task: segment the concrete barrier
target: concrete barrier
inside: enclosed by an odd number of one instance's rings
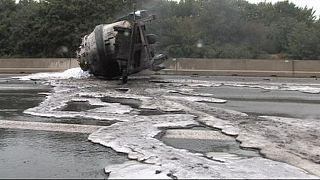
[[[320,60],[276,60],[254,59],[206,59],[184,58],[179,58],[170,60],[165,63],[166,69],[162,70],[164,74],[168,74],[191,75],[195,74],[202,75],[208,75],[241,76],[268,76],[291,77],[320,77]]]
[[[175,60],[173,58],[165,63],[166,69],[162,70],[162,74],[194,75],[192,74],[205,75],[246,76],[268,76],[291,77],[320,77],[320,60],[276,60],[254,59],[207,59],[185,58],[179,58]],[[0,59],[0,73],[10,74],[11,73],[18,74],[23,73],[50,72],[63,71],[70,68],[79,67],[78,63],[76,59],[68,58],[14,58],[10,59]]]
[[[77,62],[76,59],[68,58],[11,58],[9,59],[0,59],[0,73],[13,74],[27,73],[44,72],[51,72],[62,71],[75,67],[79,67]]]

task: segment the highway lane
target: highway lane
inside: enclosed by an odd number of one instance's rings
[[[174,116],[183,113],[198,115],[204,113],[218,117],[227,122],[233,120],[237,122],[241,120],[239,124],[232,124],[244,130],[255,129],[254,133],[273,130],[278,133],[283,133],[278,136],[270,136],[270,141],[278,143],[283,140],[287,141],[289,137],[280,136],[292,130],[286,126],[282,126],[283,122],[280,123],[280,127],[272,121],[263,120],[258,116],[275,116],[297,118],[301,119],[301,125],[310,119],[318,120],[320,115],[318,111],[320,99],[317,94],[306,93],[289,90],[280,90],[243,86],[239,86],[231,83],[248,83],[266,85],[273,83],[281,84],[290,83],[306,85],[313,85],[320,82],[316,79],[263,78],[221,77],[156,76],[152,77],[132,77],[128,84],[123,86],[118,85],[117,81],[104,81],[93,78],[85,79],[59,80],[55,81],[58,88],[53,90],[49,83],[42,84],[38,81],[17,81],[4,76],[0,81],[0,117],[4,120],[9,120],[0,130],[3,135],[0,139],[4,145],[0,150],[4,154],[11,152],[19,154],[25,148],[27,152],[48,152],[46,156],[50,156],[52,146],[43,146],[39,149],[32,149],[38,144],[60,144],[58,149],[62,148],[61,143],[65,145],[68,152],[79,158],[77,167],[67,158],[58,161],[50,160],[50,166],[43,160],[41,155],[35,163],[40,165],[32,169],[33,163],[24,163],[25,159],[31,159],[34,154],[30,153],[23,157],[17,156],[16,163],[8,167],[4,177],[20,177],[24,174],[17,176],[9,176],[18,171],[30,171],[27,177],[56,177],[104,178],[103,167],[114,163],[120,163],[128,160],[124,155],[120,155],[109,148],[99,147],[99,151],[105,152],[102,158],[99,153],[92,153],[89,158],[75,155],[80,150],[70,148],[69,144],[76,143],[79,147],[86,143],[84,152],[91,152],[92,144],[86,141],[87,134],[93,130],[85,131],[80,135],[81,129],[70,134],[63,130],[76,124],[85,126],[92,125],[98,128],[102,126],[108,127],[118,121],[105,121],[93,118],[100,113],[102,118],[111,118],[104,115],[111,113],[119,113],[114,116],[121,121],[121,117],[130,119],[136,117],[170,115]],[[213,132],[210,128],[202,132],[201,138],[198,130],[191,130],[185,131],[185,136],[174,136],[176,130],[171,130],[171,136],[164,136],[161,140],[171,146],[205,154],[215,150],[223,152],[223,156],[235,158],[226,154],[234,153],[246,157],[255,157],[260,155],[255,151],[243,151],[240,146],[247,143],[238,144],[234,136],[227,136],[219,131],[218,136],[202,139]],[[44,112],[38,112],[42,117],[24,113],[25,109],[37,107]],[[302,148],[302,153],[310,152],[309,158],[316,162],[316,153],[312,149],[315,144],[311,144],[311,149]],[[43,167],[57,169],[56,174],[49,173],[45,176],[45,171],[38,171]],[[247,113],[250,117],[241,119],[241,116],[232,113],[226,109]],[[177,103],[184,106],[174,108],[181,110],[170,110],[171,103]],[[303,141],[308,139],[309,134],[302,135],[297,137],[291,137]],[[142,103],[150,97],[154,101],[148,106]],[[52,105],[52,110],[39,103],[46,102]],[[34,139],[37,134],[52,134],[49,139],[47,135]],[[204,104],[222,109],[222,110],[211,109],[202,105]],[[62,124],[60,132],[49,132],[51,127],[55,131]],[[17,130],[23,128],[23,122],[38,122],[36,123],[26,123],[25,130]],[[129,90],[125,92],[117,92],[118,87]],[[69,156],[69,153],[60,152],[55,155]],[[8,166],[9,160],[4,157],[4,166]],[[200,128],[208,128],[209,124],[203,123]],[[58,170],[59,163],[67,170]],[[222,139],[231,139],[225,143],[217,140]],[[289,160],[275,157],[272,159],[284,161]],[[253,136],[251,134],[240,135],[239,137]],[[23,142],[23,146],[15,144],[14,142]],[[113,112],[112,108],[118,108],[119,112]],[[11,121],[20,121],[12,126]],[[47,94],[55,98],[46,99]],[[41,123],[47,123],[41,130]],[[294,133],[300,127],[293,127]],[[89,174],[87,166],[92,167]],[[82,138],[65,138],[77,136]],[[114,96],[111,103],[110,96]],[[59,118],[54,116],[64,115]],[[53,123],[58,123],[56,128]],[[222,100],[228,100],[224,104]],[[163,129],[164,135],[167,129]],[[176,132],[182,132],[178,128]],[[304,130],[298,133],[306,133]],[[88,97],[91,93],[93,97]],[[82,95],[77,94],[80,91]]]

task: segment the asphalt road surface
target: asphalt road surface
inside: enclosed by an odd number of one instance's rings
[[[320,176],[319,123],[320,116],[319,103],[320,84],[318,79],[266,78],[164,76],[132,76],[127,85],[119,85],[119,81],[105,81],[83,74],[77,68],[65,73],[32,75],[21,80],[7,76],[0,76],[0,178],[104,178],[125,177],[194,178],[202,177],[219,178],[314,178]]]

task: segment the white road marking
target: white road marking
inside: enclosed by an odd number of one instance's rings
[[[84,125],[72,124],[52,123],[35,122],[15,121],[4,120],[0,120],[0,130],[1,128],[10,129],[22,129],[31,130],[50,131],[61,132],[80,133],[92,133],[105,126]]]

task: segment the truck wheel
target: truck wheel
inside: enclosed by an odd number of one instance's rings
[[[122,84],[126,84],[128,80],[128,76],[122,76]]]

